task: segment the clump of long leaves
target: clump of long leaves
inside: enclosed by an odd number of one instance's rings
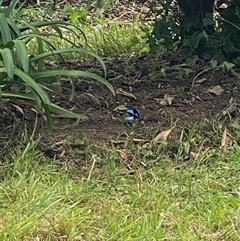
[[[101,58],[92,52],[81,47],[77,47],[75,43],[65,37],[62,30],[66,31],[77,32],[83,34],[80,29],[76,27],[78,31],[73,31],[73,27],[70,24],[57,21],[39,22],[30,23],[23,20],[14,20],[10,16],[19,0],[12,1],[8,7],[0,7],[0,93],[0,98],[18,98],[35,103],[36,107],[39,112],[44,111],[47,121],[49,130],[52,130],[53,122],[52,113],[56,113],[69,118],[75,118],[80,119],[86,116],[74,113],[59,106],[51,102],[48,95],[49,88],[44,85],[44,79],[60,76],[66,76],[78,78],[89,78],[104,84],[114,95],[114,90],[112,86],[106,79],[106,68],[104,63]],[[44,59],[59,56],[63,59],[63,54],[68,52],[83,53],[95,57],[101,64],[104,70],[105,78],[93,73],[79,70],[59,69],[50,70],[44,68]],[[57,49],[53,45],[48,39],[49,37],[60,38],[70,43],[74,47]],[[31,41],[35,41],[36,47],[34,56],[29,56],[28,51],[28,46]]]

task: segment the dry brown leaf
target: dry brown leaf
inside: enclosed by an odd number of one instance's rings
[[[163,99],[160,100],[160,105],[167,106],[168,106],[172,105],[173,99],[174,101],[175,96],[172,96],[168,94],[165,94],[163,98]]]
[[[201,101],[199,102],[203,102],[203,101],[199,96],[194,97],[197,98],[195,99]]]
[[[122,88],[118,88],[116,91],[116,94],[119,95],[123,95],[127,97],[134,98],[132,99],[137,100],[136,96],[133,94],[129,92],[124,91]]]
[[[64,156],[66,152],[67,151],[63,150],[62,151],[59,156],[60,157],[64,157]]]
[[[185,162],[190,160],[191,158],[189,155],[188,156],[182,157],[176,160],[179,162]]]
[[[100,101],[99,98],[94,95],[90,93],[83,93],[83,95],[90,97],[91,100],[95,103],[99,105],[100,105]]]
[[[201,153],[197,152],[199,153],[191,152],[190,153],[191,160],[194,160],[198,158],[200,154]]]
[[[146,143],[150,141],[147,139],[133,138],[132,142],[133,141],[135,143]]]
[[[209,152],[210,148],[209,147],[205,149],[205,150],[197,152],[198,153],[192,152],[190,152],[190,156],[192,160],[197,160],[195,159],[203,157]]]
[[[39,114],[39,113],[36,109],[32,108],[31,109],[35,114]]]
[[[216,85],[216,86],[211,87],[208,89],[207,90],[209,93],[214,94],[218,96],[221,95],[224,90],[223,89],[220,85]]]
[[[126,160],[127,158],[127,154],[125,149],[118,149],[117,151],[119,155],[122,160]]]
[[[195,83],[201,84],[205,82],[207,79],[208,78],[202,78],[200,79],[195,81]]]
[[[236,100],[235,98],[231,98],[229,101],[229,105],[223,110],[222,109],[222,113],[223,115],[230,114],[234,113],[237,109],[237,105]]]
[[[23,109],[20,107],[14,104],[11,105],[14,106],[16,110],[16,111],[20,112],[23,116],[25,115]]]
[[[221,148],[224,147],[226,147],[227,139],[227,129],[225,126],[221,140]]]
[[[160,132],[153,140],[153,142],[158,142],[158,143],[160,142],[161,143],[166,141],[168,137],[171,132],[175,127],[175,126],[167,130]]]
[[[225,147],[230,146],[232,145],[232,141],[231,136],[228,131],[226,127],[225,126],[223,133],[221,141],[221,148],[227,148]]]
[[[127,109],[128,108],[124,105],[120,105],[116,107],[112,110],[116,112],[121,111],[126,111]]]
[[[5,106],[1,104],[2,100],[1,98],[0,105],[0,113],[5,113],[3,112],[8,113],[9,111],[9,109]],[[4,101],[5,101],[5,100],[4,99]]]

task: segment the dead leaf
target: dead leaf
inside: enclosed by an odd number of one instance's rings
[[[221,141],[221,148],[224,147],[226,147],[227,139],[227,129],[225,126],[223,133]]]
[[[218,96],[221,95],[224,90],[223,89],[220,85],[216,85],[216,86],[211,87],[208,89],[207,90],[209,93],[214,94]]]
[[[191,152],[190,151],[190,156],[192,160],[195,160],[199,157],[200,153],[198,152],[199,153]]]
[[[202,78],[200,79],[195,81],[195,83],[201,84],[205,82],[207,79],[208,78]]]
[[[91,100],[95,103],[99,105],[100,105],[100,101],[99,98],[94,95],[90,93],[84,93],[81,95],[90,97]]]
[[[167,130],[160,132],[153,140],[153,142],[160,143],[165,142],[167,139],[172,130],[176,127],[175,126]]]
[[[203,102],[203,101],[199,96],[194,97],[197,98],[195,99],[201,101],[199,102]]]
[[[178,162],[185,162],[190,160],[192,158],[190,156],[187,156],[177,159]]]
[[[205,149],[205,150],[197,152],[198,153],[192,152],[190,152],[190,156],[192,160],[196,160],[198,158],[202,158],[203,157],[209,152],[210,148],[209,147]]]
[[[124,105],[120,105],[116,107],[112,110],[115,112],[120,112],[128,110],[126,109],[128,108]]]
[[[147,168],[148,170],[150,166],[147,164],[143,162],[140,162],[140,163],[143,167],[144,168],[147,170]]]
[[[24,116],[25,115],[23,109],[20,107],[14,104],[10,104],[15,107],[16,111],[17,111],[23,115]]]
[[[126,160],[127,158],[127,154],[125,149],[118,149],[117,151],[119,155],[122,160]]]
[[[237,109],[237,105],[236,100],[235,98],[231,98],[229,101],[229,105],[223,110],[222,109],[222,113],[223,115],[230,114],[234,113]]]
[[[148,139],[144,139],[134,138],[131,140],[135,143],[146,143],[150,141]]]
[[[160,105],[164,106],[168,106],[172,105],[173,99],[174,101],[175,96],[172,96],[168,94],[165,94],[163,98],[164,99],[159,99],[155,98],[155,100],[159,101]]]
[[[118,88],[116,91],[116,94],[119,95],[123,95],[127,97],[134,98],[132,99],[137,100],[136,96],[133,94],[129,92],[124,91],[122,88]]]
[[[223,133],[221,141],[221,148],[226,148],[227,146],[231,146],[232,144],[231,136],[228,131],[226,127],[225,126]]]
[[[32,108],[31,107],[31,111],[34,112],[37,116],[39,113],[36,109]]]

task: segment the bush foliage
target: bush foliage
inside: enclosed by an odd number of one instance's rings
[[[222,61],[228,60],[233,62],[238,65],[240,64],[239,54],[240,48],[240,1],[236,0],[227,1],[223,1],[216,3],[215,8],[209,9],[209,5],[207,6],[209,10],[204,12],[204,16],[198,17],[194,11],[194,6],[188,6],[187,3],[195,2],[197,1],[178,1],[180,8],[175,1],[171,0],[161,1],[161,0],[151,4],[151,11],[156,13],[157,16],[154,22],[153,30],[148,37],[148,42],[153,52],[157,51],[163,47],[168,50],[172,50],[184,46],[200,56],[205,57],[209,59],[213,58]],[[198,11],[201,11],[203,6],[198,5]],[[191,16],[197,16],[194,18]]]

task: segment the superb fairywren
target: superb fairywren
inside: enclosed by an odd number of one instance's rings
[[[123,116],[124,120],[127,121],[132,121],[140,118],[140,114],[139,110],[138,110],[135,108],[127,108],[125,114]]]

